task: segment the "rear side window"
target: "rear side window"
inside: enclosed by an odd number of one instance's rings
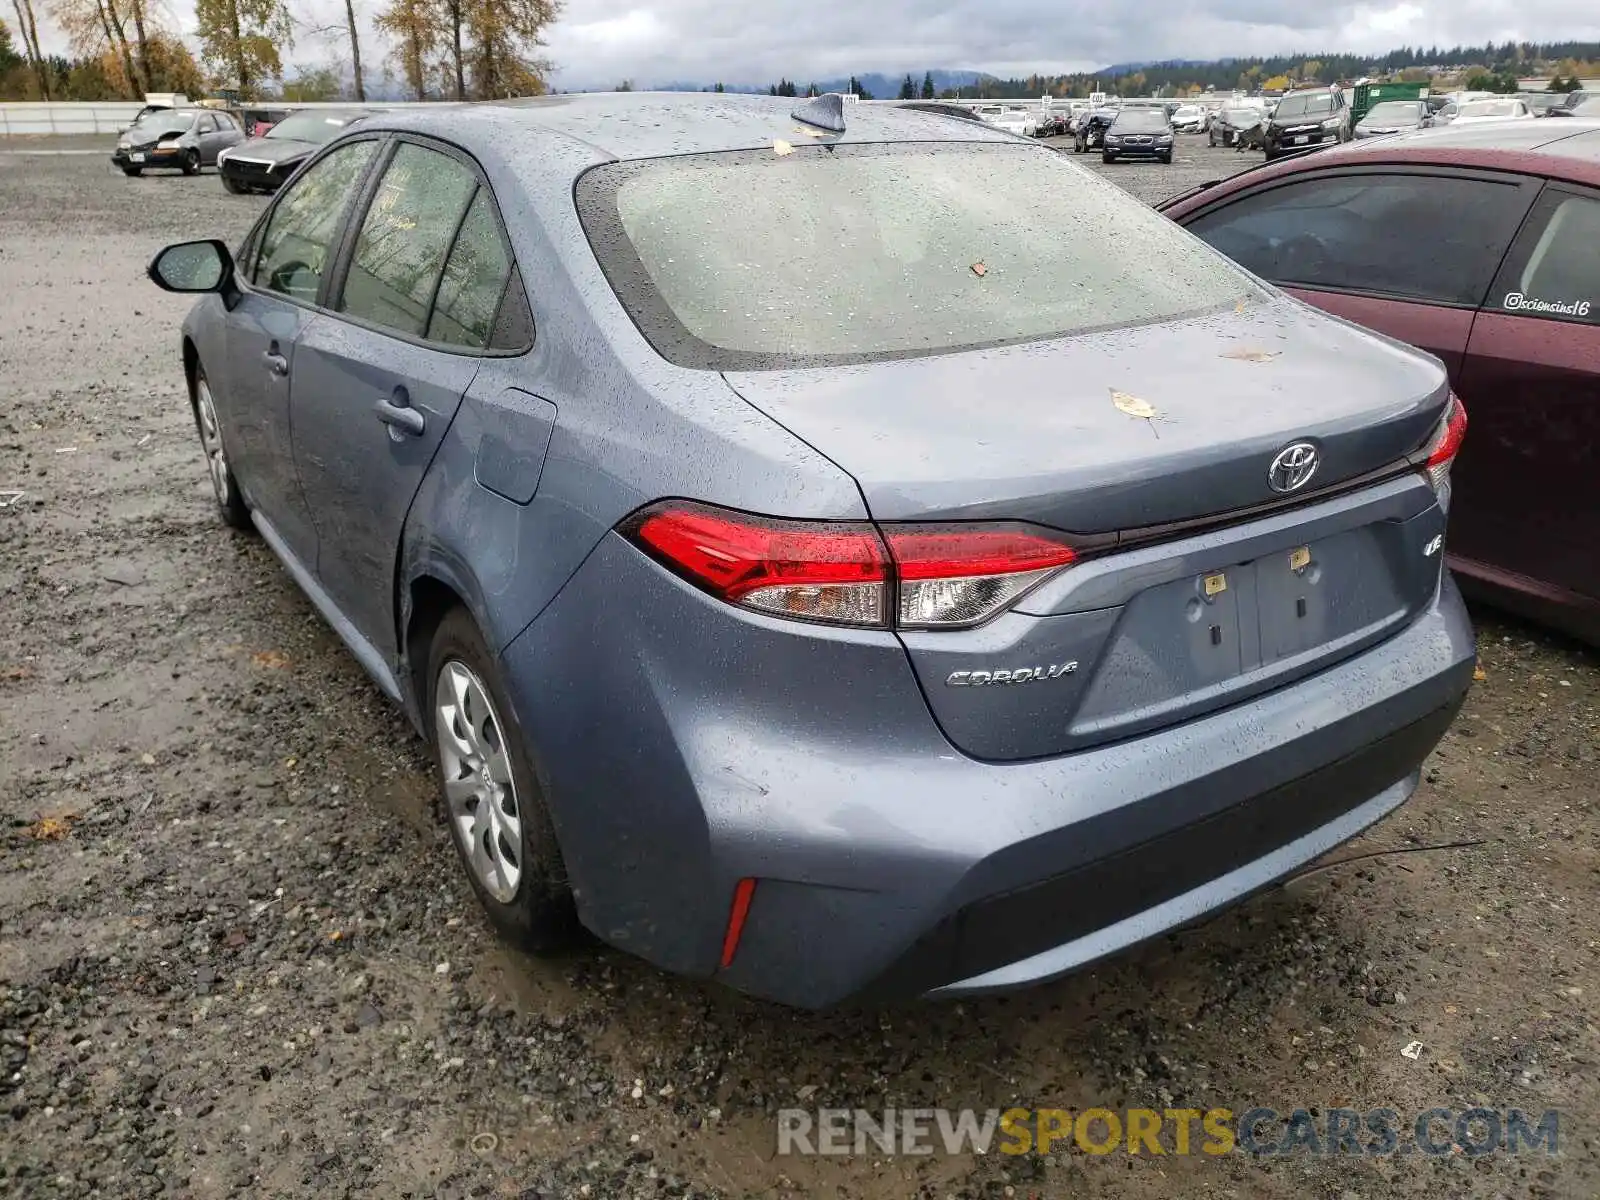
[[[719,369],[753,369],[872,360],[1042,339],[1205,312],[1262,294],[1252,281],[1126,192],[1052,152],[996,142],[796,146],[789,152],[739,151],[608,164],[587,172],[578,183],[578,205],[588,237],[616,294],[659,353],[682,365]]]
[[[410,143],[399,144],[363,218],[343,288],[339,311],[410,336],[422,336],[425,330],[448,255],[477,186],[475,174],[453,157]]]
[[[1517,315],[1600,325],[1600,197],[1548,189],[1537,205],[1486,307]]]
[[[488,191],[480,189],[471,203],[445,266],[427,333],[428,340],[477,349],[487,346],[493,332],[496,316],[511,270],[511,261],[500,232]]]
[[[292,183],[273,208],[261,240],[261,249],[251,281],[257,286],[309,303],[316,302],[323,278],[333,254],[333,244],[345,212],[377,147],[374,141],[359,141],[338,148],[311,166]]]
[[[1249,270],[1276,283],[1372,293],[1398,298],[1475,307],[1481,302],[1525,207],[1517,184],[1462,177],[1414,174],[1347,173],[1302,180],[1248,195],[1207,212],[1187,224],[1190,230]]]

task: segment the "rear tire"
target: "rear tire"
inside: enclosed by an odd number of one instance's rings
[[[494,926],[518,945],[539,955],[568,949],[581,936],[575,906],[556,836],[524,739],[492,656],[468,611],[456,607],[443,618],[429,645],[425,721],[434,750],[448,827],[470,884]]]

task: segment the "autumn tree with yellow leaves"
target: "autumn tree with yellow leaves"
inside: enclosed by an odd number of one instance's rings
[[[201,45],[203,61],[217,74],[231,81],[243,97],[253,98],[282,74],[281,48],[289,48],[293,43],[291,19],[284,0],[195,0],[196,32]]]
[[[545,29],[559,16],[561,0],[391,0],[376,23],[395,40],[391,57],[417,99],[427,98],[432,80],[438,82],[438,93],[449,99],[490,99],[543,94],[550,65],[542,55]]]

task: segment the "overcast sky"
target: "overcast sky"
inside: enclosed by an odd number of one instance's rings
[[[563,15],[548,35],[559,88],[610,87],[627,78],[642,86],[670,81],[765,83],[784,75],[802,83],[873,71],[892,73],[937,68],[985,70],[1002,76],[1077,71],[1129,60],[1218,57],[1305,51],[1379,51],[1407,44],[1472,44],[1492,40],[1600,40],[1600,4],[1593,0],[1448,0],[1444,3],[1363,3],[1341,0],[810,0],[567,0]],[[304,28],[343,20],[341,0],[288,0]],[[369,25],[384,0],[356,0],[368,63],[380,63],[387,51]],[[324,61],[345,51],[305,32],[285,63]],[[193,0],[161,0],[171,13],[170,25],[192,33]],[[64,41],[50,29],[48,44],[61,51]]]

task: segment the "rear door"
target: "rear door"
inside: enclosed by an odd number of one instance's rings
[[[342,280],[336,282],[328,308],[304,333],[297,351],[292,402],[296,458],[319,535],[318,576],[340,609],[381,652],[392,654],[396,640],[393,622],[396,559],[407,514],[421,481],[480,364],[510,268],[493,199],[472,160],[443,145],[398,139],[346,241]]]
[[[1526,581],[1600,601],[1600,293],[1600,191],[1552,183],[1545,190],[1506,261],[1473,328],[1459,389],[1470,414],[1471,430],[1457,467],[1450,542],[1459,570],[1478,575],[1509,571],[1525,579],[1495,581],[1526,588]]]
[[[1477,309],[1539,186],[1516,175],[1437,168],[1372,167],[1322,171],[1269,182],[1260,188],[1229,196],[1180,220],[1197,235],[1256,274],[1327,311],[1429,351],[1443,360],[1454,381],[1459,373]]]
[[[226,316],[225,364],[202,363],[222,417],[228,454],[253,506],[274,527],[294,557],[311,569],[316,557],[316,535],[295,468],[290,425],[290,388],[299,337],[314,318],[316,304],[335,257],[345,214],[351,209],[380,143],[366,138],[333,149],[280,194],[247,245],[239,269],[242,295]]]

